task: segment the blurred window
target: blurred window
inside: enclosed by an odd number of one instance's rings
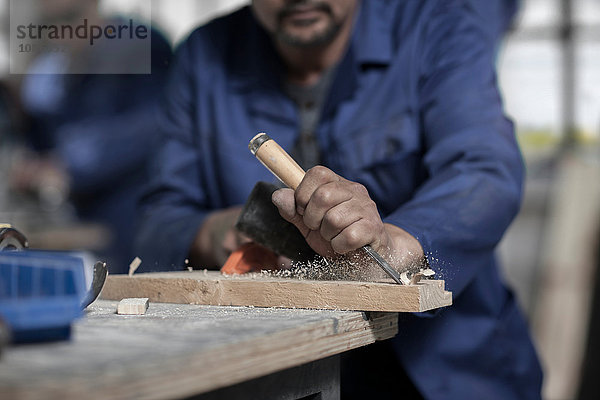
[[[556,143],[559,137],[562,123],[560,96],[560,46],[556,41],[547,39],[533,41],[527,40],[522,40],[512,37],[507,43],[500,60],[499,66],[501,81],[501,86],[504,93],[505,106],[508,114],[515,119],[519,133],[527,136],[526,140],[532,144],[545,145]]]
[[[600,137],[599,133],[600,127],[600,40],[591,41],[587,40],[578,40],[576,50],[576,60],[577,76],[575,93],[576,97],[575,120],[577,124],[577,129],[580,135],[580,139],[584,144],[593,143],[598,144]]]
[[[560,8],[560,4],[561,0],[522,0],[522,6],[519,28],[523,29],[544,27],[547,28],[557,27],[560,22],[561,15]]]
[[[574,12],[574,17],[575,23],[581,26],[585,26],[594,27],[597,29],[600,25],[600,2],[596,0],[574,0],[573,4]]]
[[[504,98],[507,113],[515,120],[520,141],[525,150],[555,149],[562,144],[576,143],[586,145],[600,142],[600,44],[600,0],[522,0],[521,10],[514,29],[508,36],[499,58],[499,79]]]

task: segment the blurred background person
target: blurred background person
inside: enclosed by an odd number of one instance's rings
[[[66,51],[51,49],[34,58],[20,85],[20,101],[29,122],[23,132],[28,149],[12,168],[11,180],[13,189],[36,194],[44,203],[55,206],[69,198],[80,221],[100,223],[109,229],[110,235],[108,246],[101,250],[99,255],[108,261],[109,269],[112,273],[125,272],[133,256],[130,252],[135,209],[140,189],[145,180],[146,164],[154,149],[154,129],[152,117],[156,99],[161,91],[171,57],[170,45],[157,30],[151,30],[151,74],[132,73],[141,61],[143,49],[133,41],[119,40],[102,41],[90,47],[88,40],[63,38],[60,43]],[[98,0],[42,0],[40,4],[40,24],[78,26],[86,19],[88,25],[116,25],[128,22],[120,18],[107,19],[100,14]],[[116,69],[123,70],[123,74],[106,73]]]

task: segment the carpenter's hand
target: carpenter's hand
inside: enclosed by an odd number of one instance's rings
[[[346,254],[368,244],[385,257],[399,270],[405,269],[414,263],[423,261],[423,251],[418,241],[404,230],[391,224],[383,224],[376,206],[363,185],[347,180],[324,167],[318,166],[309,170],[295,192],[290,189],[281,189],[274,192],[272,199],[283,218],[294,224],[306,238],[308,244],[319,254],[325,257],[333,257],[339,254]]]
[[[379,215],[376,206],[363,185],[346,180],[325,167],[318,166],[309,170],[295,192],[290,189],[282,189],[275,192],[272,199],[274,203],[278,208],[282,217],[294,224],[304,236],[309,244],[315,251],[323,256],[330,257],[336,254],[344,254],[369,244],[376,250],[390,246],[390,238]]]
[[[243,206],[237,206],[226,209],[213,212],[207,216],[196,236],[190,252],[190,261],[193,267],[214,268],[220,268],[225,262],[230,253],[235,250],[241,245],[251,240],[234,228],[236,222]]]

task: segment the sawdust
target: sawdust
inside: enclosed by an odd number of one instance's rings
[[[427,252],[425,255],[429,268],[430,268],[436,272],[435,279],[446,280],[452,278],[456,272],[454,269],[460,267],[453,264],[451,269],[450,264],[443,260],[437,253],[431,252]]]
[[[260,273],[269,277],[303,279],[308,280],[330,280],[373,281],[392,282],[391,278],[382,270],[380,266],[361,250],[356,251],[333,259],[327,259],[319,255],[313,260],[305,262],[292,261],[291,268],[278,270],[264,270]],[[387,261],[393,266],[403,265],[407,270],[418,270],[423,267],[422,263],[416,260],[412,253],[408,253],[402,256],[388,257]]]
[[[128,276],[132,276],[139,267],[141,265],[142,261],[139,257],[136,256],[131,262],[129,266]]]

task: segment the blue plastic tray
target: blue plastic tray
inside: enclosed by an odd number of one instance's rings
[[[85,292],[84,268],[82,259],[65,254],[43,251],[26,250],[22,251],[0,251],[0,316],[11,329],[13,342],[20,343],[52,340],[69,339],[72,320],[81,316],[80,302]]]

